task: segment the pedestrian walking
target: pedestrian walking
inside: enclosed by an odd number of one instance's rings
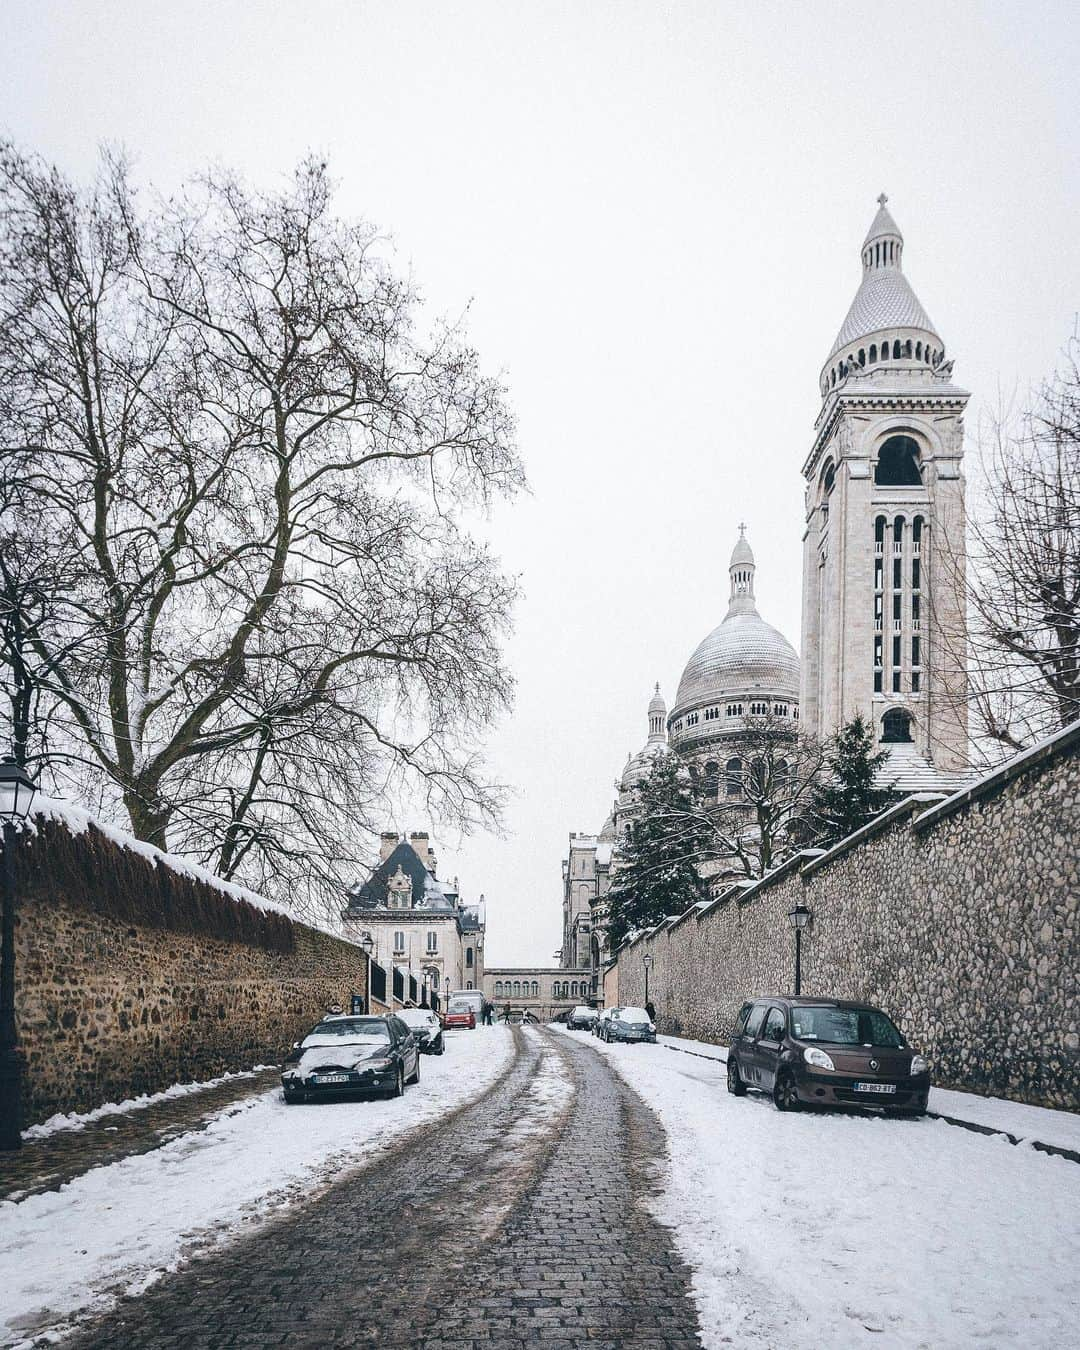
[[[656,1013],[654,1005],[651,1001],[648,1001],[645,1006],[645,1010],[651,1022],[655,1022],[656,1018]]]

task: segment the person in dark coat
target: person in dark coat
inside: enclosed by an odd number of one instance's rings
[[[655,1023],[656,1019],[656,1014],[655,1007],[651,1001],[648,1001],[645,1006],[645,1010],[650,1020]]]

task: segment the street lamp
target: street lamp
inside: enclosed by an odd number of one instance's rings
[[[371,1004],[371,967],[372,955],[375,948],[375,943],[372,935],[368,930],[361,935],[360,945],[365,954],[366,959],[365,982],[366,986],[365,1001],[366,1011],[370,1012]]]
[[[647,953],[642,957],[645,975],[645,998],[644,1000],[646,1007],[649,1002],[649,973],[654,959],[651,954]]]
[[[795,932],[795,979],[794,994],[798,997],[801,993],[801,944],[802,932],[806,927],[811,917],[811,910],[802,904],[797,904],[788,914],[789,923]]]
[[[21,1147],[21,1084],[22,1060],[18,1042],[14,1001],[15,972],[14,917],[15,913],[14,872],[15,824],[28,816],[37,787],[21,767],[6,759],[0,765],[0,818],[3,840],[3,891],[0,963],[0,1150],[14,1150]]]

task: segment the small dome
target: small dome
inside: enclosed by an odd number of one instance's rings
[[[750,693],[756,688],[797,701],[799,694],[799,659],[793,647],[781,633],[762,619],[755,611],[730,615],[701,642],[687,664],[679,684],[674,716],[685,707],[705,702],[719,702],[730,695]]]
[[[666,717],[666,704],[660,692],[660,687],[658,681],[655,686],[655,692],[648,706],[648,712],[651,716],[654,712]]]

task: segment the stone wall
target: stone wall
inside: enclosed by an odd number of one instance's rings
[[[955,798],[911,797],[823,856],[801,856],[763,882],[731,890],[717,901],[697,907],[619,949],[618,994],[624,1005],[644,1001],[643,954],[654,956],[648,988],[663,1032],[726,1043],[740,1006],[749,997],[792,990],[795,940],[786,915],[799,902],[809,907],[813,918],[803,937],[802,993],[866,1000],[885,1007],[932,1062],[936,1083],[1076,1110],[1080,1103],[1080,722],[1051,743],[1014,761]]]
[[[359,947],[219,890],[123,846],[93,828],[74,834],[52,821],[38,821],[36,832],[21,837],[17,852],[16,1001],[18,1028],[25,1057],[24,1114],[27,1125],[60,1111],[85,1110],[99,1104],[280,1060],[283,1052],[335,1000],[347,1007],[350,993],[366,994],[366,958]]]

